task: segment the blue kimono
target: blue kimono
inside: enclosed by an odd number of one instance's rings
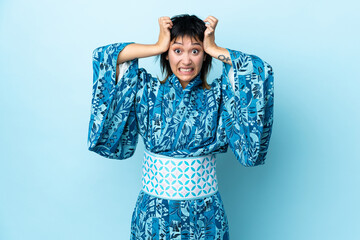
[[[118,54],[128,43],[118,43],[96,48],[93,53],[93,86],[90,123],[89,122],[88,143],[89,150],[108,158],[125,160],[133,155],[137,145],[139,134],[143,137],[145,148],[152,152],[173,157],[189,157],[206,155],[212,153],[222,153],[227,152],[228,144],[239,162],[245,166],[253,166],[264,164],[272,129],[273,119],[273,104],[274,88],[272,67],[267,63],[256,56],[228,49],[231,57],[232,67],[224,62],[222,75],[211,83],[211,90],[203,89],[199,76],[195,78],[183,89],[178,79],[173,75],[162,85],[158,79],[153,77],[143,68],[139,68],[137,59],[132,60],[120,79],[116,83],[116,66]]]
[[[264,164],[273,125],[273,106],[274,88],[272,67],[266,62],[256,56],[228,49],[233,66],[224,63],[222,75],[210,84],[211,89],[203,89],[201,80],[199,75],[188,83],[184,90],[174,73],[163,85],[157,78],[153,77],[144,69],[138,67],[138,59],[121,64],[119,76],[116,82],[116,66],[118,55],[123,48],[130,43],[114,43],[93,50],[93,86],[90,123],[89,122],[88,144],[89,150],[108,158],[115,159],[127,159],[133,155],[137,145],[139,133],[142,136],[146,149],[154,153],[176,158],[193,157],[226,152],[229,145],[240,164],[247,166],[255,166]],[[222,216],[212,221],[215,226],[206,228],[213,230],[208,236],[216,236],[220,239],[228,239],[228,229],[221,229],[221,225],[227,226],[226,216],[223,209],[221,198],[218,194],[210,198],[196,200],[186,206],[178,201],[167,201],[163,199],[156,199],[141,192],[137,202],[132,221],[132,237],[138,239],[146,239],[151,235],[153,239],[174,239],[180,234],[185,239],[189,234],[183,232],[179,233],[180,220],[163,222],[169,230],[157,231],[146,230],[145,224],[150,230],[159,224],[159,219],[149,219],[154,223],[149,224],[147,219],[143,227],[139,222],[138,215],[144,205],[148,209],[155,204],[167,209],[165,213],[171,216],[170,209],[177,208],[187,208],[177,212],[189,212],[193,205],[192,211],[207,202],[213,202],[212,213],[206,212],[194,214],[199,218],[193,220],[198,224],[201,218],[205,224],[207,217]],[[195,229],[190,236],[195,237]],[[148,216],[150,210],[145,211]]]

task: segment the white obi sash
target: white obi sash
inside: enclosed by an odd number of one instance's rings
[[[186,200],[210,196],[218,191],[218,186],[216,174],[216,155],[212,154],[204,156],[197,157],[175,158],[153,153],[145,149],[142,170],[142,190],[148,194],[161,198],[177,200]]]

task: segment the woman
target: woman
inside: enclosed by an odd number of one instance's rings
[[[156,44],[149,45],[130,43],[118,43],[96,48],[93,53],[94,85],[88,140],[89,149],[105,157],[115,159],[127,159],[133,155],[138,141],[139,134],[143,137],[145,148],[142,173],[143,186],[138,197],[131,221],[131,239],[229,239],[228,222],[218,188],[216,174],[216,154],[226,152],[229,145],[241,164],[245,166],[255,166],[264,164],[271,134],[273,119],[273,73],[270,65],[256,56],[220,47],[215,44],[215,30],[218,20],[211,15],[203,21],[196,16],[180,15],[172,18],[166,17],[159,18],[160,34]],[[138,58],[161,55],[161,66],[166,75],[162,82],[153,77],[143,68],[138,68]],[[205,79],[211,67],[212,57],[223,62],[223,73],[209,85]]]

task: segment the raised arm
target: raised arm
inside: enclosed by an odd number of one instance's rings
[[[132,60],[136,58],[143,58],[158,55],[168,50],[170,43],[170,30],[173,24],[169,17],[165,16],[158,19],[160,29],[158,42],[154,44],[141,44],[133,43],[135,44],[130,44],[123,49],[120,53],[117,60],[117,64],[121,64],[127,61]]]
[[[218,21],[214,16],[210,16],[205,19],[207,29],[204,34],[204,51],[213,57],[223,62],[223,74],[220,80],[220,84],[222,100],[221,112],[223,120],[222,125],[226,132],[227,140],[231,149],[240,163],[245,166],[255,166],[264,164],[272,131],[273,119],[274,87],[274,80],[272,67],[266,62],[256,56],[220,47],[215,44],[215,29]]]
[[[140,44],[134,43],[128,45],[122,50],[118,56],[117,63],[117,64],[121,64],[127,61],[134,60],[132,59],[139,58],[143,58],[157,55],[162,53],[161,49],[155,44],[151,44],[145,45],[147,44]]]
[[[205,30],[204,35],[204,51],[212,57],[217,59],[232,66],[232,64],[229,51],[227,49],[220,47],[215,44],[215,29],[218,21],[215,17],[211,16],[208,16],[204,21],[206,24],[207,29]]]

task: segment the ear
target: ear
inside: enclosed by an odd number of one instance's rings
[[[166,60],[169,60],[169,57],[167,53],[166,58]]]

